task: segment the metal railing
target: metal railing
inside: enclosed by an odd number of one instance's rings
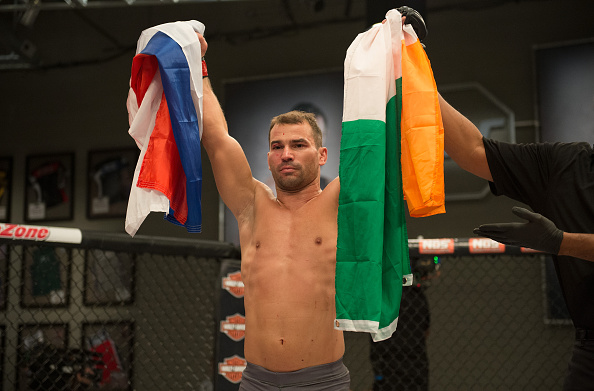
[[[238,267],[240,254],[238,248],[226,243],[195,240],[140,237],[46,227],[47,231],[27,231],[25,226],[14,226],[9,236],[6,224],[0,230],[0,390],[188,390],[237,389],[237,377],[227,377],[221,368],[241,368],[241,360],[225,366],[223,345],[234,339],[242,351],[241,320],[227,328],[223,327],[227,291],[223,279],[229,279],[224,270],[230,263]],[[411,240],[409,244],[415,277],[414,287],[405,287],[397,332],[389,341],[374,344],[366,333],[345,333],[347,348],[344,360],[351,373],[353,391],[403,389],[460,390],[548,390],[561,388],[573,340],[573,328],[565,310],[550,261],[540,254],[498,245],[491,241],[468,239],[437,239],[433,240]]]

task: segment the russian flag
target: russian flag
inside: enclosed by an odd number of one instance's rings
[[[202,125],[202,79],[200,47],[196,32],[204,33],[204,25],[196,21],[163,24],[143,31],[139,40],[131,71],[130,90],[127,102],[130,125],[129,133],[135,140],[141,151],[136,168],[126,216],[125,230],[133,237],[149,212],[166,212],[165,219],[173,223],[184,226],[188,232],[201,232],[201,196],[202,174],[200,142]]]

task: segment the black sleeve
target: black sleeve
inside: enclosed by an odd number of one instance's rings
[[[493,180],[490,184],[491,192],[496,195],[505,195],[513,199],[528,205],[534,210],[541,210],[545,204],[550,181],[552,158],[551,144],[515,144],[483,138],[488,164]]]

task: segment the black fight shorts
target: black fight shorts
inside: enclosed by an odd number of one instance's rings
[[[239,391],[300,391],[304,390],[321,391],[349,391],[350,385],[350,375],[348,370],[341,359],[335,362],[306,368],[291,372],[273,372],[257,365],[248,363],[243,373]]]

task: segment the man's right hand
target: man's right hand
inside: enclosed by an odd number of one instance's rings
[[[198,37],[200,43],[201,51],[201,56],[203,59],[205,55],[207,50],[208,45],[203,35],[199,33],[196,33]]]

